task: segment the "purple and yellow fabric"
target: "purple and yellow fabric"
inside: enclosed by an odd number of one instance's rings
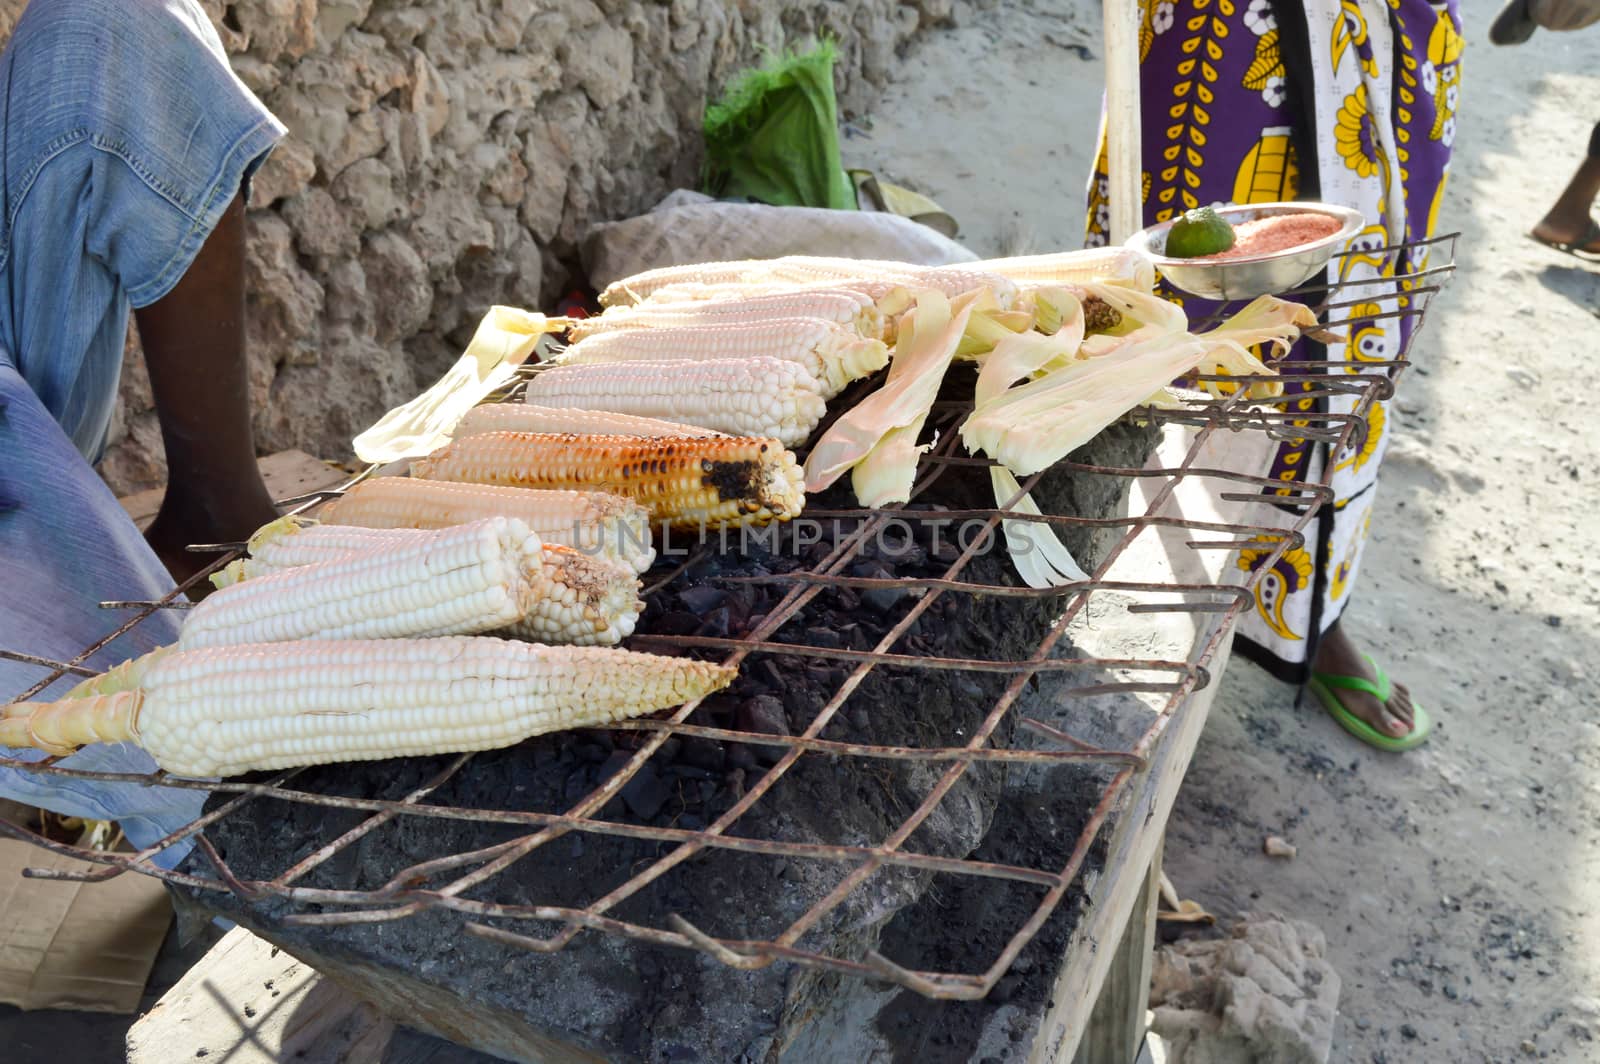
[[[1354,322],[1348,342],[1326,345],[1302,340],[1289,359],[1347,361],[1351,373],[1396,358],[1409,336],[1411,317],[1380,317],[1404,309],[1414,275],[1428,266],[1427,246],[1400,255],[1388,249],[1432,236],[1447,181],[1461,88],[1463,39],[1455,0],[1142,0],[1141,87],[1144,223],[1153,225],[1197,206],[1307,199],[1361,209],[1368,223],[1334,262],[1327,280],[1347,286],[1341,298],[1362,301],[1347,313]],[[1260,583],[1255,610],[1240,623],[1241,649],[1287,680],[1302,682],[1318,637],[1338,619],[1352,594],[1368,532],[1377,476],[1389,438],[1389,409],[1382,403],[1372,409],[1368,434],[1342,454],[1310,439],[1284,442],[1268,474],[1286,483],[1315,483],[1327,477],[1337,501],[1307,529],[1306,548],[1289,552]],[[1107,219],[1106,161],[1103,146],[1089,185],[1088,245],[1105,243]],[[1293,398],[1306,384],[1288,387],[1289,409],[1309,414],[1349,413],[1355,397]],[[1242,551],[1237,563],[1248,570],[1265,563],[1270,550]],[[1185,302],[1192,316],[1204,316],[1212,306],[1192,299]]]

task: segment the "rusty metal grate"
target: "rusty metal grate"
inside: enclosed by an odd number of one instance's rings
[[[1005,511],[1004,518],[1111,530],[1120,536],[1089,582],[1042,590],[970,580],[968,567],[984,542],[977,538],[937,577],[909,579],[852,575],[851,563],[887,522],[929,520],[925,508],[807,511],[850,527],[819,562],[765,579],[781,592],[777,607],[742,638],[639,633],[628,642],[642,650],[671,645],[738,664],[779,656],[821,659],[849,671],[801,735],[783,735],[691,724],[692,703],[664,717],[623,722],[610,730],[634,732],[639,744],[623,768],[561,813],[452,807],[427,801],[475,756],[454,756],[436,775],[399,800],[355,799],[296,787],[297,769],[261,782],[208,782],[88,772],[0,759],[0,765],[53,774],[210,790],[226,797],[193,822],[140,854],[82,853],[0,820],[0,831],[104,866],[82,874],[29,869],[37,877],[101,880],[132,871],[204,891],[230,892],[249,903],[269,898],[290,904],[287,924],[330,925],[397,920],[431,909],[458,912],[468,933],[515,947],[553,953],[587,930],[702,951],[737,968],[758,968],[778,960],[891,981],[938,999],[978,999],[990,990],[1068,894],[1094,841],[1182,701],[1211,680],[1207,668],[1270,564],[1303,541],[1302,531],[1332,496],[1323,483],[1289,487],[1273,479],[1198,464],[1203,445],[1217,432],[1258,432],[1275,439],[1315,439],[1338,449],[1359,438],[1372,403],[1387,397],[1408,362],[1409,342],[1394,359],[1364,363],[1297,362],[1280,367],[1297,378],[1294,398],[1338,398],[1342,412],[1307,413],[1248,403],[1238,394],[1219,399],[1195,397],[1177,411],[1140,411],[1153,421],[1195,426],[1193,444],[1180,462],[1163,468],[1113,468],[1062,463],[1078,472],[1150,483],[1145,511],[1125,518],[1026,517]],[[875,953],[846,957],[806,947],[806,935],[883,866],[1028,885],[1041,896],[992,960],[976,972],[914,970]],[[914,852],[906,842],[973,765],[991,763],[1107,765],[1107,779],[1063,866],[1039,868]],[[779,935],[760,941],[720,939],[700,930],[701,916],[687,910],[654,927],[616,915],[624,901],[703,851],[729,851],[756,858],[834,862],[848,871],[832,890]],[[938,774],[921,801],[886,838],[871,844],[821,845],[736,835],[739,820],[804,757],[916,761]],[[970,735],[946,735],[941,746],[855,745],[821,736],[866,675],[879,668],[951,670],[1003,674],[1010,679]],[[703,828],[662,827],[603,818],[600,812],[672,735],[777,747],[782,755],[723,815]],[[584,907],[495,902],[494,879],[521,859],[569,833],[618,836],[665,844],[669,850]],[[904,636],[942,597],[984,595],[1059,598],[1060,618],[1025,659],[940,658],[918,653]],[[503,843],[414,864],[376,890],[331,890],[300,885],[308,874],[364,837],[401,817],[435,817],[515,826],[522,834]],[[366,819],[271,878],[242,882],[204,835],[205,830],[261,798],[367,813]],[[1139,598],[1132,612],[1187,612],[1202,620],[1195,643],[1180,660],[1058,657],[1057,644],[1094,596],[1106,591]],[[1092,671],[1103,677],[1066,692],[1083,700],[1128,693],[1159,696],[1152,721],[1125,749],[1095,745],[1018,713],[1018,699],[1034,676]],[[776,638],[801,609],[825,589],[920,588],[910,610],[869,650],[801,645]],[[1310,290],[1330,327],[1348,329],[1387,319],[1409,321],[1414,339],[1430,302],[1453,269],[1454,235],[1429,242],[1433,266],[1395,278]],[[1184,529],[1189,550],[1268,550],[1267,562],[1239,584],[1139,583],[1106,579],[1105,573],[1143,531],[1159,527]],[[1211,523],[1160,514],[1181,481],[1214,480],[1223,499],[1270,502],[1286,514],[1285,523],[1266,525]],[[933,413],[941,442],[921,463],[912,503],[950,469],[989,464],[956,453],[954,428],[966,412],[957,404],[940,404]],[[68,663],[3,650],[0,655],[40,666],[41,682],[16,697],[26,699],[65,674],[94,675],[81,664],[96,650],[174,600],[176,590],[158,603],[109,604],[134,611],[124,625]],[[162,870],[150,857],[192,836],[214,874]],[[1046,746],[995,745],[994,734],[1010,716]],[[941,511],[939,518],[978,521],[996,537],[1002,510]],[[673,586],[688,563],[648,576],[647,598]],[[526,925],[554,923],[560,929],[541,938]],[[334,492],[290,501],[302,510]],[[417,886],[448,875],[442,886]]]

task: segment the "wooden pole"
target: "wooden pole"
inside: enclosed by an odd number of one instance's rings
[[[1119,245],[1142,227],[1142,189],[1139,94],[1139,0],[1103,0],[1104,50],[1105,54],[1107,157],[1109,172],[1109,238],[1112,245]]]

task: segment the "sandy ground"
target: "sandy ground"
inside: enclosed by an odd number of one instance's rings
[[[1466,11],[1470,47],[1452,183],[1440,229],[1462,231],[1457,277],[1434,309],[1398,398],[1396,445],[1385,468],[1374,537],[1349,625],[1440,719],[1436,737],[1421,751],[1394,758],[1357,744],[1318,710],[1295,707],[1295,692],[1242,661],[1231,668],[1176,811],[1166,850],[1168,871],[1181,892],[1226,919],[1249,910],[1279,912],[1320,926],[1344,983],[1333,1058],[1336,1062],[1600,1060],[1600,707],[1589,681],[1600,655],[1600,439],[1589,382],[1600,329],[1600,269],[1536,245],[1522,236],[1570,176],[1600,110],[1600,31],[1539,35],[1523,48],[1495,49],[1485,38],[1496,4],[1480,3]],[[1098,121],[1099,47],[1095,21],[1041,4],[957,10],[957,24],[911,54],[904,77],[847,142],[848,159],[930,192],[963,223],[963,238],[981,253],[1081,244],[1083,184]],[[1291,862],[1261,855],[1264,835],[1285,835],[1300,848]],[[1064,46],[1087,42],[1092,60]]]

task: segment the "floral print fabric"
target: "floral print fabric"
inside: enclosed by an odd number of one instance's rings
[[[1460,90],[1463,41],[1454,0],[1143,0],[1140,40],[1144,223],[1153,225],[1200,206],[1313,198],[1362,210],[1368,223],[1330,267],[1329,281],[1346,285],[1340,300],[1355,300],[1347,343],[1297,345],[1289,359],[1346,362],[1353,374],[1398,357],[1412,324],[1404,311],[1413,274],[1427,267],[1427,248],[1396,254],[1391,248],[1432,236],[1447,177]],[[1337,620],[1350,598],[1368,531],[1377,475],[1388,440],[1389,411],[1380,403],[1368,413],[1369,431],[1339,455],[1310,439],[1285,441],[1276,452],[1269,475],[1289,485],[1329,479],[1337,500],[1306,529],[1306,545],[1288,552],[1261,581],[1255,609],[1238,628],[1253,656],[1287,679],[1301,680],[1318,636]],[[1108,197],[1104,143],[1088,188],[1088,245],[1106,242]],[[1308,416],[1348,414],[1355,397],[1295,398],[1315,385],[1287,383],[1285,408]],[[1247,571],[1264,564],[1270,550],[1246,550],[1237,561]],[[1188,298],[1190,314],[1203,317],[1213,305]],[[1316,159],[1300,159],[1300,146],[1315,145]]]

